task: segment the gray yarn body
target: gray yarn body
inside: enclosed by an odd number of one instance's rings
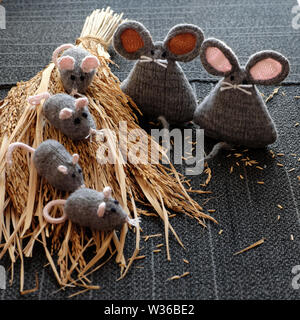
[[[54,140],[47,140],[42,143],[39,146],[35,151],[33,157],[33,161],[37,170],[38,174],[43,177],[54,187],[60,190],[67,191],[74,191],[80,187],[84,183],[81,169],[78,164],[74,165],[72,162],[72,157],[68,151],[58,142]],[[64,174],[56,169],[61,165],[66,166],[68,170],[68,174]]]
[[[91,128],[95,129],[96,128],[94,120],[89,111],[87,106],[76,111],[75,105],[76,99],[73,97],[66,94],[56,94],[48,99],[43,106],[43,110],[44,114],[47,119],[54,127],[58,129],[67,136],[73,140],[78,140],[85,139],[90,133]],[[59,119],[59,115],[60,111],[65,108],[73,109],[74,112],[70,118],[62,120],[63,119]]]
[[[121,88],[123,92],[130,96],[139,107],[143,114],[149,119],[156,119],[160,116],[164,116],[168,122],[176,124],[191,121],[197,105],[195,94],[182,69],[178,63],[174,61],[168,61],[168,66],[165,68],[153,62],[141,62],[137,61],[127,78],[122,83]]]
[[[231,143],[235,145],[243,145],[248,147],[259,148],[263,147],[276,141],[277,135],[275,125],[260,94],[255,85],[251,88],[245,89],[252,93],[249,95],[236,89],[232,89],[220,91],[223,78],[198,107],[194,116],[194,121],[203,129],[206,136]],[[230,82],[227,78],[225,82]]]
[[[127,221],[128,217],[126,213],[118,203],[115,203],[115,200],[111,198],[107,200],[104,200],[104,196],[102,192],[99,192],[91,189],[85,188],[81,188],[76,191],[70,195],[66,202],[64,209],[65,213],[69,219],[73,222],[85,227],[100,231],[110,231],[116,229],[120,229],[123,225]],[[106,209],[103,217],[99,217],[97,214],[98,208],[103,201],[106,203]],[[113,208],[114,212],[110,210]]]
[[[91,83],[96,72],[96,69],[88,73],[84,73],[80,67],[83,59],[87,56],[92,55],[88,51],[82,48],[76,47],[77,48],[72,48],[65,50],[61,57],[66,56],[72,56],[75,60],[74,70],[60,70],[61,79],[65,89],[69,94],[74,89],[78,90],[79,93],[85,93],[87,89]],[[75,78],[73,81],[70,76],[74,76]],[[83,80],[80,78],[83,77]]]

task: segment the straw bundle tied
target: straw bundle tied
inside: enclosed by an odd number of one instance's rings
[[[138,164],[124,163],[120,149],[111,144],[111,151],[116,157],[116,164],[100,164],[97,160],[97,150],[101,144],[97,139],[82,141],[74,143],[46,122],[42,114],[42,105],[31,107],[27,101],[28,97],[45,91],[54,94],[64,91],[60,80],[59,73],[52,62],[48,67],[26,82],[18,83],[16,87],[12,88],[5,99],[0,102],[0,135],[1,139],[0,158],[0,238],[1,247],[0,260],[7,252],[12,264],[12,279],[13,277],[13,266],[18,258],[21,262],[20,292],[24,292],[24,259],[31,256],[36,242],[42,243],[47,259],[60,286],[78,285],[87,289],[95,289],[99,287],[91,285],[87,275],[102,267],[113,255],[120,266],[121,278],[125,276],[130,266],[139,252],[140,230],[136,230],[136,246],[128,264],[123,252],[128,226],[124,225],[120,233],[114,232],[96,232],[87,230],[68,221],[60,225],[48,225],[42,217],[42,209],[48,201],[60,198],[67,198],[68,195],[59,192],[38,176],[31,159],[31,155],[21,150],[15,151],[13,168],[6,168],[5,157],[9,144],[18,141],[23,142],[35,148],[43,141],[50,138],[61,142],[71,154],[76,153],[80,154],[80,163],[84,174],[86,186],[100,191],[106,186],[111,186],[114,198],[118,200],[131,217],[150,214],[136,206],[136,202],[153,207],[157,214],[164,221],[167,252],[167,258],[170,259],[168,232],[172,232],[180,244],[183,245],[168,220],[169,209],[178,212],[182,212],[197,220],[204,227],[204,219],[215,220],[203,213],[201,207],[191,199],[183,186],[183,176],[179,175],[170,163],[170,169],[160,164]],[[113,75],[108,65],[112,62],[106,52],[116,28],[122,21],[122,15],[116,15],[108,8],[104,10],[96,10],[87,18],[81,35],[76,44],[83,47],[98,57],[101,64],[87,93],[89,108],[97,124],[97,128],[108,128],[118,136],[119,120],[127,121],[128,130],[140,129],[132,109],[137,108],[133,101],[120,90],[118,78]],[[93,248],[94,256],[90,261],[86,261],[85,255],[87,248]],[[163,149],[148,135],[149,145],[154,144],[162,156]],[[56,208],[51,214],[57,217],[62,214],[62,208]],[[133,142],[128,142],[128,149],[132,148]],[[109,136],[108,141],[114,138]],[[57,254],[58,259],[53,258]]]

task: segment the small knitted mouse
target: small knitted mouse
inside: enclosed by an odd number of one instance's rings
[[[61,80],[65,90],[72,95],[78,93],[85,93],[88,87],[91,83],[96,72],[96,70],[100,65],[99,61],[97,57],[92,55],[86,50],[82,48],[75,46],[71,44],[64,44],[57,48],[53,53],[52,59],[54,63],[59,70],[61,78]],[[64,51],[60,58],[58,58],[59,53]]]
[[[200,56],[203,65],[208,72],[214,75],[223,77],[211,92],[198,107],[194,115],[194,122],[203,129],[206,136],[223,141],[219,146],[222,148],[229,145],[241,145],[256,148],[261,148],[266,146],[275,142],[277,135],[276,129],[261,95],[255,85],[271,85],[278,84],[286,78],[289,72],[289,63],[286,58],[277,52],[273,51],[262,51],[255,54],[250,57],[245,67],[240,66],[237,58],[230,48],[220,41],[216,39],[208,39],[203,42],[201,49]]]
[[[45,117],[52,125],[74,141],[85,139],[95,132],[95,123],[93,118],[88,109],[88,100],[86,97],[76,98],[67,94],[63,93],[56,94],[52,96],[47,92],[45,92],[28,98],[29,103],[33,105],[38,105],[44,99],[46,100],[43,105],[43,113]]]
[[[163,42],[153,42],[149,32],[140,22],[130,21],[120,25],[116,31],[113,38],[113,44],[116,51],[122,56],[129,60],[138,60],[128,76],[121,85],[121,89],[134,100],[140,108],[144,116],[150,119],[156,119],[163,116],[169,123],[177,124],[191,121],[197,104],[195,94],[184,73],[177,61],[187,62],[192,60],[199,54],[200,48],[204,38],[202,30],[198,27],[193,25],[185,24],[178,25],[172,28]]]

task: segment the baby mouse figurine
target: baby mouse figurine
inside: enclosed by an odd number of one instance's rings
[[[114,34],[113,39],[113,45],[117,53],[129,60],[137,60],[133,68],[127,78],[122,82],[121,87],[124,93],[131,97],[141,110],[145,117],[156,120],[158,118],[163,119],[172,124],[180,124],[191,121],[197,104],[195,94],[184,73],[177,61],[186,62],[193,60],[199,53],[204,37],[202,30],[198,26],[187,24],[181,24],[174,27],[169,31],[164,41],[153,43],[150,33],[141,23],[133,21],[128,21],[120,25]]]
[[[79,155],[77,154],[70,155],[68,151],[58,142],[54,140],[46,140],[39,145],[37,149],[35,149],[23,143],[18,142],[10,144],[7,153],[7,161],[10,166],[12,165],[12,153],[16,147],[20,147],[32,153],[33,153],[33,161],[39,175],[43,177],[54,187],[60,190],[72,192],[81,187],[84,187],[84,181],[81,167],[78,165]]]
[[[92,81],[97,69],[100,64],[98,59],[96,56],[92,55],[86,50],[82,48],[75,46],[71,44],[64,44],[57,48],[53,53],[52,60],[60,72],[61,80],[65,90],[72,95],[79,93],[85,93]],[[63,51],[64,51],[60,58],[57,56]]]
[[[194,122],[203,129],[206,136],[223,141],[214,147],[211,156],[215,155],[219,148],[227,148],[236,145],[241,145],[253,148],[262,148],[275,142],[277,138],[277,134],[275,125],[268,111],[265,103],[256,85],[273,85],[278,84],[286,78],[289,72],[289,63],[287,59],[279,53],[274,51],[261,51],[251,56],[245,66],[241,67],[236,56],[226,44],[216,39],[211,38],[204,41],[201,48],[200,57],[204,68],[210,73],[214,75],[223,77],[209,94],[197,108],[194,117]]]
[[[67,94],[61,93],[51,96],[46,92],[28,98],[29,103],[33,105],[39,105],[42,99],[46,99],[43,105],[43,113],[46,118],[54,127],[58,129],[64,134],[73,140],[81,140],[86,138],[95,133],[95,122],[88,109],[88,100],[86,97],[76,98]]]
[[[77,224],[84,227],[88,227],[94,230],[103,231],[111,231],[115,229],[120,229],[125,222],[133,226],[137,227],[140,220],[140,218],[134,219],[130,219],[117,200],[113,199],[111,196],[111,187],[105,187],[102,193],[91,189],[85,188],[79,189],[70,195],[67,200],[53,200],[46,205],[43,210],[43,215],[46,221],[53,224],[61,223],[68,219]],[[58,218],[52,218],[49,214],[49,210],[56,205],[64,205],[64,213],[62,217]]]

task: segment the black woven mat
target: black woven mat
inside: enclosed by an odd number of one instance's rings
[[[267,105],[279,131],[279,140],[270,148],[276,153],[285,153],[280,157],[272,158],[269,151],[249,151],[250,159],[256,159],[264,170],[259,170],[253,167],[237,167],[234,156],[228,157],[226,151],[211,162],[213,178],[208,188],[213,195],[193,195],[194,199],[202,203],[208,201],[204,208],[217,210],[212,215],[219,221],[219,225],[208,224],[208,229],[203,229],[193,220],[179,214],[170,221],[187,249],[182,249],[171,234],[170,236],[171,262],[167,262],[164,246],[161,253],[152,253],[158,243],[164,243],[164,238],[154,238],[141,243],[142,251],[146,258],[135,263],[126,277],[120,281],[116,281],[119,276],[119,269],[113,260],[91,276],[92,282],[101,286],[100,290],[87,292],[72,299],[279,299],[299,299],[300,291],[292,288],[292,268],[300,263],[299,207],[300,203],[299,174],[300,153],[299,134],[300,126],[294,126],[299,121],[299,100],[293,97],[299,95],[299,86],[282,86],[279,91]],[[292,71],[288,81],[298,81],[299,59],[297,55],[300,47],[295,37],[300,33],[291,27],[293,1],[220,1],[197,0],[193,1],[144,1],[111,1],[110,5],[117,11],[124,11],[126,17],[142,21],[151,31],[154,39],[162,39],[170,27],[180,22],[190,22],[200,25],[207,35],[217,37],[226,41],[240,57],[243,63],[251,53],[267,48],[279,50],[291,59]],[[53,49],[60,43],[73,41],[79,34],[85,17],[92,9],[106,6],[103,1],[66,1],[59,3],[53,0],[17,1],[12,2],[2,1],[7,10],[7,30],[0,32],[0,62],[1,84],[29,79],[48,63]],[[0,290],[0,299],[64,299],[79,289],[72,289],[56,292],[59,288],[50,267],[43,267],[47,262],[42,247],[36,245],[32,257],[25,260],[25,290],[35,287],[35,272],[39,273],[40,287],[36,293],[24,296],[19,295],[19,263],[15,265],[13,286],[9,286],[9,260],[7,255],[0,262],[7,270],[7,290]],[[144,235],[164,232],[163,225],[158,218],[143,217]],[[184,66],[189,78],[207,79],[207,75],[198,60]],[[132,65],[118,57],[114,57],[120,68],[113,71],[123,80]],[[199,99],[204,98],[214,84],[209,82],[194,84]],[[135,245],[135,235],[129,231],[124,254],[129,258]],[[267,239],[261,246],[239,255],[233,254],[263,238]],[[206,179],[205,175],[190,177],[192,186],[196,189]],[[191,272],[189,276],[179,280],[167,281],[169,277],[187,272]],[[274,87],[261,87],[261,91],[267,96],[273,91]],[[185,166],[177,166],[178,170],[183,172]],[[7,92],[3,89],[0,93],[3,98]],[[278,167],[277,162],[283,163],[285,167]],[[262,186],[256,181],[265,181]],[[233,165],[234,171],[228,173]],[[278,209],[278,203],[284,208]],[[183,263],[186,258],[190,263]]]

